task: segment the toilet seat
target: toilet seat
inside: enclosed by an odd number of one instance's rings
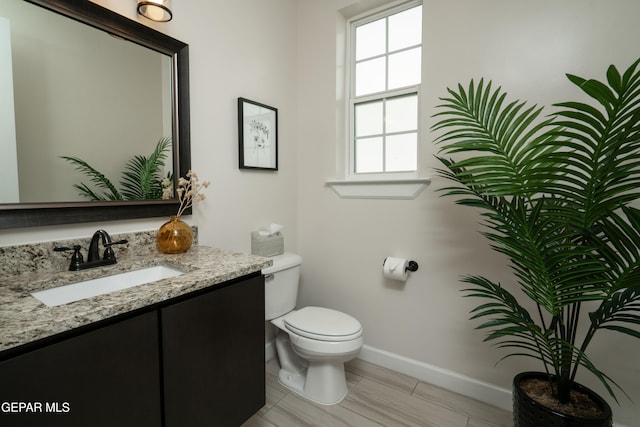
[[[314,340],[332,342],[341,342],[354,340],[362,336],[362,328],[360,322],[351,316],[338,311],[326,308],[310,306],[296,311],[285,317],[284,322],[285,328],[293,333],[306,338]]]

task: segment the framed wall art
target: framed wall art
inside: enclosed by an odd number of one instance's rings
[[[239,167],[242,169],[251,169],[278,170],[278,137],[277,130],[278,118],[277,109],[260,103],[243,98],[238,98],[239,156]]]

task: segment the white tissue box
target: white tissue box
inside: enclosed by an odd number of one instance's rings
[[[262,235],[257,231],[251,232],[251,254],[269,257],[282,254],[284,253],[284,243],[282,234],[279,231],[271,235]]]

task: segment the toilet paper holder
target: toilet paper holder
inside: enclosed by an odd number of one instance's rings
[[[405,271],[409,271],[413,272],[417,271],[419,267],[418,263],[412,260],[411,260],[409,261],[408,261]],[[383,262],[383,266],[386,261],[386,257],[385,260]]]

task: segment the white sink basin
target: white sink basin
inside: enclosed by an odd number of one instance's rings
[[[162,266],[154,266],[146,268],[99,278],[84,281],[49,289],[31,293],[31,295],[50,307],[57,306],[92,297],[157,281],[162,279],[179,276],[184,272],[170,267]]]

